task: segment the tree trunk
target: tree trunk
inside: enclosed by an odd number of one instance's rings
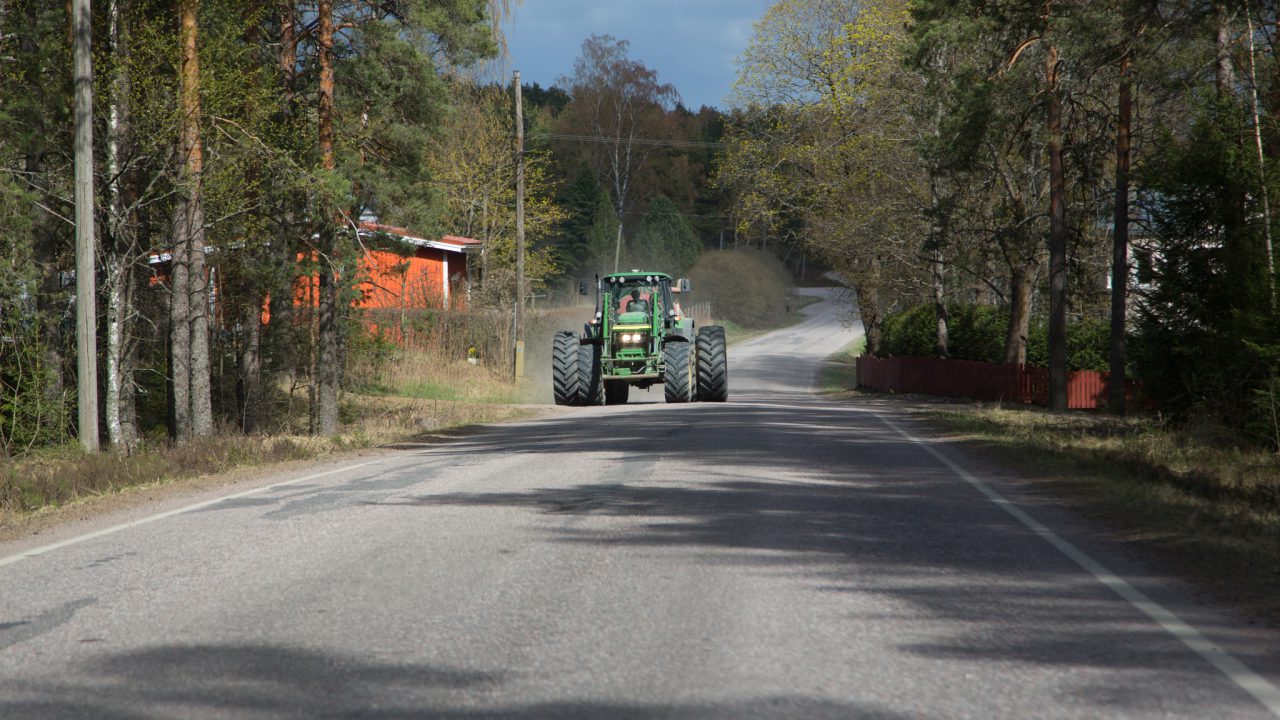
[[[240,359],[240,370],[243,400],[242,419],[242,430],[246,433],[255,433],[260,426],[262,405],[261,333],[262,329],[261,315],[263,302],[260,293],[251,290],[243,318],[244,336]]]
[[[1216,21],[1215,46],[1215,78],[1216,90],[1220,98],[1234,95],[1235,89],[1235,78],[1234,67],[1231,55],[1230,22],[1230,13],[1225,0],[1215,0],[1213,7]]]
[[[182,0],[180,7],[181,56],[179,101],[180,106],[178,186],[182,189],[174,217],[174,276],[170,335],[173,346],[175,437],[180,442],[211,434],[213,429],[210,380],[208,277],[205,268],[205,243],[202,192],[203,151],[200,134],[200,84],[197,43],[198,37],[197,14],[199,0]]]
[[[1121,79],[1119,88],[1116,143],[1115,193],[1110,334],[1110,373],[1108,383],[1108,409],[1115,414],[1125,414],[1127,291],[1129,272],[1128,254],[1129,240],[1130,138],[1132,103],[1131,95],[1130,58],[1127,54],[1121,63]]]
[[[1026,365],[1027,340],[1031,315],[1031,305],[1035,273],[1033,268],[1024,263],[1011,265],[1010,284],[1010,312],[1005,345],[1005,364]]]
[[[936,321],[935,348],[938,357],[945,358],[949,356],[949,340],[948,323],[949,319],[945,299],[944,270],[944,256],[940,247],[934,250],[933,265],[933,289]]]
[[[134,231],[137,221],[132,209],[137,199],[137,172],[128,167],[133,150],[132,115],[130,104],[131,79],[127,70],[130,50],[128,25],[122,21],[127,9],[126,0],[114,0],[109,7],[110,37],[115,65],[110,91],[110,106],[108,111],[107,190],[107,219],[104,242],[107,251],[104,263],[108,297],[106,339],[107,351],[106,356],[105,409],[109,444],[118,451],[129,452],[138,443],[133,369],[136,363],[136,343],[131,329],[135,318],[133,261],[139,255]]]
[[[930,179],[931,216],[929,241],[932,246],[932,276],[936,323],[935,340],[935,350],[939,358],[948,358],[949,350],[948,313],[945,300],[945,259],[944,254],[945,236],[945,225],[941,216],[942,209],[938,191],[936,174],[931,172]]]
[[[1269,192],[1266,174],[1266,164],[1260,120],[1261,116],[1258,93],[1254,36],[1252,17],[1247,15],[1248,19],[1247,29],[1249,61],[1250,93],[1252,123],[1259,177],[1259,189],[1263,212],[1263,223],[1265,247],[1269,307],[1276,309],[1275,261],[1274,257]]]
[[[623,232],[622,211],[619,207],[619,222],[617,230],[616,239],[615,254],[614,273],[619,272],[621,251],[623,240]]]
[[[867,353],[871,355],[879,355],[881,347],[881,315],[878,289],[859,283],[855,289],[855,297],[858,307],[858,313],[863,325],[866,341]]]
[[[1062,109],[1058,89],[1058,51],[1055,45],[1050,45],[1047,52],[1046,69],[1046,85],[1047,111],[1046,115],[1047,151],[1049,161],[1050,203],[1049,213],[1050,227],[1048,242],[1050,277],[1050,311],[1048,341],[1049,351],[1049,410],[1064,413],[1067,409],[1067,298],[1066,291],[1067,269],[1067,252],[1065,210],[1065,177],[1062,152]]]
[[[294,307],[297,284],[297,250],[299,239],[307,234],[296,222],[297,203],[293,193],[280,193],[280,222],[270,250],[270,261],[273,270],[269,295],[269,321],[265,331],[265,343],[268,371],[294,375],[299,371],[298,355],[299,337]],[[297,51],[296,14],[292,2],[281,3],[280,32],[279,76],[284,100],[282,104],[285,125],[291,125],[296,115],[295,94]]]
[[[190,247],[183,235],[187,223],[184,210],[186,203],[180,203],[179,209],[175,214],[172,235],[174,239],[170,269],[169,353],[170,365],[170,387],[173,422],[171,430],[174,439],[181,443],[189,441],[192,436],[191,409],[191,363],[190,330],[191,326],[189,268]]]
[[[317,362],[317,432],[325,437],[338,432],[339,336],[338,279],[335,275],[335,226],[331,204],[326,200],[321,203],[318,238],[319,262],[319,344]],[[319,0],[317,17],[317,49],[320,71],[318,101],[318,135],[322,166],[327,171],[332,171],[336,166],[333,147],[334,77],[332,0]]]

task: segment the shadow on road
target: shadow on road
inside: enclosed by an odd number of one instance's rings
[[[1,717],[11,720],[55,720],[63,718],[92,718],[96,720],[140,720],[158,717],[263,717],[308,720],[319,718],[369,718],[377,720],[406,720],[410,718],[549,718],[608,718],[612,719],[785,717],[895,720],[907,716],[855,703],[838,703],[802,697],[773,697],[749,702],[693,705],[572,701],[519,704],[486,703],[486,694],[504,682],[503,674],[385,663],[299,649],[260,645],[171,645],[136,652],[104,655],[88,664],[78,683],[0,688]],[[43,698],[32,702],[11,699],[25,695]]]
[[[397,502],[426,509],[436,506],[517,507],[540,513],[575,516],[581,521],[549,525],[547,541],[596,547],[645,547],[692,554],[699,562],[747,564],[802,576],[823,591],[877,595],[914,608],[908,617],[920,621],[947,621],[957,632],[936,642],[902,642],[900,650],[917,656],[963,662],[1126,671],[1161,671],[1163,678],[1184,677],[1189,688],[1223,680],[1216,671],[936,461],[858,405],[823,403],[798,396],[784,403],[701,404],[599,412],[504,428],[468,439],[444,451],[460,459],[500,451],[521,454],[564,454],[567,462],[601,465],[599,480],[570,486],[555,481],[520,492],[500,490],[414,496]],[[1151,705],[1150,690],[1134,685],[1132,674],[1092,687],[1087,699],[1110,711]],[[1210,631],[1233,632],[1212,626],[1213,620],[1184,614],[1184,619]],[[635,518],[635,523],[590,523],[591,516]],[[1205,698],[1190,690],[1177,701],[1190,708]],[[1248,664],[1270,665],[1265,654],[1239,656]]]

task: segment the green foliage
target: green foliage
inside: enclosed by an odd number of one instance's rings
[[[658,195],[651,203],[625,256],[624,264],[630,267],[643,267],[662,271],[674,276],[685,273],[694,263],[702,249],[702,245],[694,230],[675,204],[666,195]]]
[[[1212,99],[1204,101],[1185,138],[1166,131],[1158,141],[1162,152],[1150,158],[1140,172],[1151,192],[1149,210],[1160,243],[1153,259],[1153,288],[1142,301],[1135,355],[1149,394],[1164,411],[1181,418],[1208,417],[1236,429],[1261,428],[1272,422],[1266,400],[1271,381],[1280,366],[1280,324],[1269,300],[1259,201],[1250,181],[1257,176],[1247,148],[1238,141],[1247,123],[1240,106]],[[1260,439],[1271,440],[1271,433],[1257,432]]]
[[[564,184],[558,202],[567,214],[566,218],[560,225],[552,241],[555,245],[557,265],[571,277],[588,264],[590,253],[590,234],[603,191],[589,167],[582,163],[571,182]]]
[[[732,322],[747,328],[763,328],[779,325],[787,316],[787,294],[792,280],[780,261],[771,254],[756,250],[741,250],[709,251],[702,254],[688,273],[692,286],[692,295],[681,298],[681,304],[687,311],[694,302],[710,302],[713,318]]]
[[[68,424],[73,408],[73,398],[59,386],[56,369],[50,365],[45,343],[39,334],[39,325],[30,321],[30,316],[19,312],[4,312],[0,317],[0,458],[6,458],[36,448],[60,443],[68,440]],[[13,309],[21,308],[26,303],[14,302],[6,307]]]
[[[993,306],[955,303],[948,305],[949,358],[1002,364],[1004,358],[1004,345],[1008,319],[1008,310]],[[933,304],[922,304],[892,315],[885,320],[881,351],[883,355],[928,357],[936,355],[936,312]],[[1068,324],[1068,370],[1108,370],[1109,324],[1100,320],[1082,320]],[[1033,318],[1028,339],[1027,362],[1032,365],[1046,366],[1048,354],[1047,321],[1043,318]]]
[[[587,238],[586,248],[588,260],[586,269],[592,269],[596,272],[611,272],[614,268],[614,257],[619,223],[616,210],[608,192],[602,191],[597,198]]]
[[[936,352],[936,315],[934,307],[929,304],[923,304],[888,316],[884,320],[880,351],[884,356],[933,356]]]

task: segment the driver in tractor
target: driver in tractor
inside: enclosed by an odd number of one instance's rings
[[[630,298],[626,305],[626,312],[649,312],[649,306],[648,301],[641,298],[639,289],[633,289],[630,294]]]

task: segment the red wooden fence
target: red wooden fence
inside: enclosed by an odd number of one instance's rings
[[[912,393],[1010,403],[1048,405],[1048,371],[1045,367],[1012,365],[923,357],[900,357],[878,358],[864,355],[856,359],[857,385],[883,392]],[[1068,406],[1072,409],[1097,409],[1106,405],[1108,373],[1095,371],[1075,371],[1068,375]],[[1126,381],[1127,400],[1132,401],[1133,382]]]

